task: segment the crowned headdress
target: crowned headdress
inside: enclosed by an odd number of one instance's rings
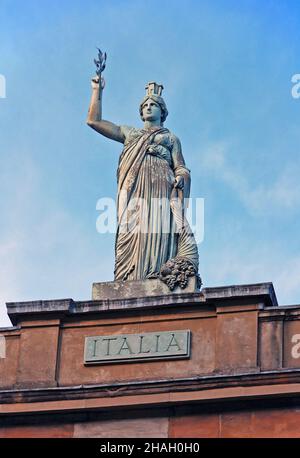
[[[160,85],[155,82],[149,82],[146,86],[145,88],[147,92],[146,91],[146,96],[153,96],[151,95],[160,96],[161,98],[162,90],[164,89],[163,85]]]
[[[142,109],[145,102],[150,98],[152,99],[160,106],[162,114],[161,122],[163,123],[168,115],[168,111],[165,103],[163,98],[162,97],[162,90],[164,89],[163,85],[158,84],[155,82],[150,82],[146,85],[145,90],[146,88],[146,94],[142,101],[140,105],[140,114],[142,118]]]

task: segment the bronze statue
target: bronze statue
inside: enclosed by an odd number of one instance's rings
[[[177,286],[185,288],[190,276],[197,276],[199,284],[198,269],[198,252],[196,243],[185,216],[185,199],[189,197],[190,187],[190,172],[185,164],[179,139],[164,126],[168,111],[162,96],[163,86],[152,82],[146,86],[147,92],[140,105],[140,116],[144,123],[143,129],[123,125],[119,126],[102,119],[102,96],[105,83],[101,73],[105,69],[106,55],[99,50],[96,75],[92,80],[92,94],[87,121],[88,125],[101,134],[124,145],[119,161],[118,172],[118,193],[117,212],[118,224],[115,247],[115,280],[140,280],[159,278],[167,284],[172,291]]]

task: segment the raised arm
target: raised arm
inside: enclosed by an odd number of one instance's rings
[[[87,120],[87,124],[92,128],[104,136],[124,144],[125,138],[121,131],[120,127],[109,121],[102,120],[102,95],[105,83],[104,84],[104,79],[101,79],[101,86],[100,86],[98,77],[94,77],[91,81],[92,89],[92,93],[91,100],[89,108]]]

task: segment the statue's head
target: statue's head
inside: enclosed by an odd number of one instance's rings
[[[161,94],[163,87],[162,85],[159,85],[153,82],[154,83],[149,83],[146,87],[147,91],[146,95],[142,101],[139,109],[140,115],[143,121],[148,120],[154,120],[155,117],[159,116],[161,125],[162,126],[168,115],[168,111],[164,100],[161,96]]]

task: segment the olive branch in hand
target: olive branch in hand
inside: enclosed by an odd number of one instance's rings
[[[102,53],[102,52],[98,47],[98,60],[94,58],[94,62],[96,66],[96,73],[99,78],[100,81],[101,79],[101,74],[104,70],[106,65],[106,60],[107,56],[106,52]]]

